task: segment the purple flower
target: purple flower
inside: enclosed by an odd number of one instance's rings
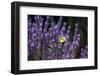
[[[88,49],[86,45],[85,48],[81,48],[80,58],[88,58]]]
[[[75,23],[75,27],[74,31],[73,40],[71,39],[71,35],[72,29],[71,31],[71,26],[66,23],[68,22],[63,22],[63,17],[59,17],[58,21],[56,22],[57,21],[52,21],[50,16],[46,16],[46,18],[42,16],[33,16],[35,17],[31,19],[30,17],[28,20],[28,55],[29,59],[35,60],[34,56],[37,56],[37,58],[40,58],[36,60],[44,60],[61,59],[72,59],[76,57],[74,57],[75,55],[76,49],[80,48],[82,50],[78,50],[80,51],[80,58],[88,58],[88,46],[86,46],[83,48],[81,48],[80,41],[81,40],[80,37],[81,36],[78,23]],[[59,38],[60,38],[63,37],[65,39],[63,43],[61,43],[59,42]]]

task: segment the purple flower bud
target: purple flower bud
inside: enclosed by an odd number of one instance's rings
[[[64,32],[66,31],[66,27],[64,25],[61,30]]]
[[[65,26],[68,24],[65,22],[62,24]]]
[[[46,39],[49,35],[49,34],[48,31],[45,35]]]
[[[53,31],[53,35],[56,35],[56,33],[57,32]]]
[[[37,37],[36,33],[33,33],[32,38],[36,38]]]
[[[88,53],[87,49],[83,49],[82,47],[80,55],[81,58],[88,58]]]

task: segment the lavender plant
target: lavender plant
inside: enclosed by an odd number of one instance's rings
[[[83,48],[80,47],[80,35],[81,35],[78,26],[79,28],[79,24],[77,23],[74,24],[75,26],[73,38],[73,40],[71,40],[71,26],[69,25],[65,22],[63,22],[63,17],[59,17],[58,21],[57,22],[56,24],[54,21],[51,21],[51,16],[46,16],[45,18],[41,16],[34,16],[34,18],[30,17],[28,19],[28,60],[44,60],[61,59],[73,59],[77,57],[75,56],[77,52],[76,50],[77,48],[81,48],[81,49],[80,50],[80,57],[78,58],[88,58],[88,49],[86,45],[85,48]]]
[[[88,49],[86,45],[85,48],[81,48],[81,58],[88,58]]]

